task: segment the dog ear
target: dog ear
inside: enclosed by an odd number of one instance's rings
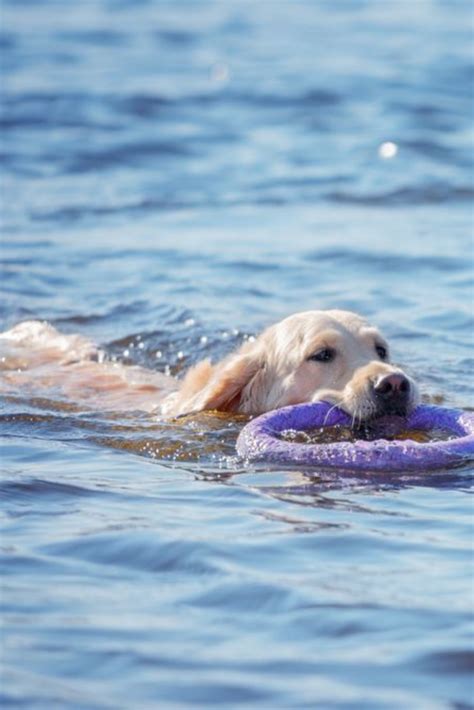
[[[258,407],[257,399],[262,389],[261,384],[264,371],[264,363],[256,352],[243,350],[213,366],[207,361],[202,362],[190,370],[182,384],[173,405],[173,414],[182,415],[207,410],[216,410],[230,412],[240,412],[255,411]]]

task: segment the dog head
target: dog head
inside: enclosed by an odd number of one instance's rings
[[[164,408],[164,412],[176,415],[208,409],[255,414],[275,409],[287,405],[314,401],[327,401],[341,407],[358,423],[387,414],[406,415],[419,401],[418,390],[413,380],[397,366],[391,364],[388,344],[379,331],[358,315],[347,311],[331,310],[298,313],[268,328],[253,342],[244,343],[241,349],[215,366],[206,361],[192,368],[184,380],[180,389]]]

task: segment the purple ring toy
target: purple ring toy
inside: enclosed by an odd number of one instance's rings
[[[405,428],[429,431],[435,428],[449,432],[453,437],[447,440],[420,443],[413,440],[401,440],[389,441],[382,438],[371,441],[360,440],[353,443],[303,444],[284,440],[278,437],[285,430],[306,430],[323,426],[350,425],[351,417],[343,411],[324,402],[285,407],[260,416],[250,421],[242,430],[237,441],[237,452],[242,458],[279,464],[304,465],[355,471],[400,471],[437,469],[464,463],[474,458],[474,412],[424,405],[417,407],[403,422]]]

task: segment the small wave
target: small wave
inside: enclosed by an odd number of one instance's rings
[[[151,94],[132,94],[124,97],[116,101],[116,106],[119,110],[136,117],[147,118],[153,118],[162,112],[165,107],[171,105],[172,101],[162,96]]]
[[[424,156],[438,160],[443,163],[450,163],[457,165],[464,163],[467,165],[471,165],[472,160],[464,158],[459,152],[459,151],[444,145],[439,141],[424,139],[419,139],[415,140],[408,140],[400,143],[401,147],[405,147]]]
[[[176,29],[172,30],[161,30],[154,33],[154,37],[159,44],[164,43],[168,45],[180,47],[191,45],[195,44],[198,40],[196,33],[192,31],[180,30]]]
[[[123,303],[121,302],[102,312],[97,312],[85,314],[77,314],[54,319],[53,324],[57,326],[85,326],[105,322],[109,322],[117,320],[123,321],[124,317],[128,315],[131,316],[135,313],[140,312],[146,309],[148,305],[146,301],[142,300],[136,300]]]
[[[335,191],[325,194],[327,199],[333,202],[374,206],[382,205],[387,206],[434,204],[449,202],[471,201],[474,197],[474,189],[469,186],[454,186],[447,183],[428,186],[420,186],[402,187],[383,193],[376,193],[358,194],[353,192]]]
[[[106,95],[98,94],[94,95],[68,91],[57,92],[40,92],[30,91],[19,95],[15,94],[4,94],[2,102],[2,110],[0,118],[0,127],[4,130],[11,130],[16,131],[25,128],[45,129],[58,128],[75,128],[103,130],[109,133],[119,128],[114,113],[106,108],[112,102],[112,98]],[[97,115],[103,116],[100,120]]]
[[[471,677],[474,672],[474,651],[470,648],[460,648],[428,653],[415,660],[416,668],[432,673],[440,674],[444,676],[448,676],[453,675],[458,676],[467,675]]]
[[[295,610],[304,605],[305,601],[303,595],[289,583],[286,587],[284,584],[257,582],[243,585],[241,580],[218,584],[202,593],[197,594],[187,600],[187,604],[200,608],[210,608],[217,609],[221,608],[234,613],[242,613],[249,609],[266,613],[287,613]]]
[[[215,573],[219,567],[211,560],[222,555],[210,549],[203,555],[203,541],[178,540],[158,538],[151,532],[133,532],[128,525],[122,535],[120,531],[91,533],[86,537],[72,538],[63,542],[53,543],[42,547],[40,553],[52,556],[75,558],[101,565],[110,565],[140,570],[153,573],[175,573],[195,575],[206,575]]]
[[[343,97],[335,91],[315,88],[311,90],[302,92],[298,94],[286,93],[247,92],[229,92],[221,97],[225,101],[229,102],[271,108],[299,108],[304,107],[311,108],[335,106],[339,104],[343,101]]]
[[[379,253],[370,250],[343,248],[329,248],[307,252],[307,259],[317,262],[327,262],[357,266],[372,271],[381,272],[389,264],[391,269],[407,272],[414,271],[418,273],[422,268],[439,271],[445,273],[451,271],[456,273],[465,266],[463,259],[459,257],[439,256],[430,255],[422,256],[411,254],[405,254],[401,252],[390,252],[385,250]]]
[[[129,38],[125,32],[121,32],[114,30],[101,28],[95,29],[67,31],[56,32],[55,37],[60,40],[64,40],[68,43],[73,43],[89,45],[96,45],[100,47],[105,47],[119,46],[127,43]]]
[[[26,499],[32,499],[36,500],[40,498],[51,500],[60,500],[64,502],[69,498],[100,495],[104,491],[88,489],[81,486],[40,479],[31,479],[24,481],[7,480],[0,484],[0,496],[6,500],[11,500],[18,504]]]
[[[76,154],[67,167],[67,172],[74,173],[81,173],[112,168],[121,165],[137,165],[147,161],[151,161],[168,156],[175,157],[183,157],[188,156],[192,153],[182,142],[172,141],[148,141],[144,142],[132,143],[122,145],[118,145],[113,148],[106,150],[83,151]]]
[[[207,200],[195,201],[177,198],[165,197],[157,197],[155,198],[147,198],[131,202],[124,201],[106,205],[100,204],[67,205],[53,210],[31,210],[29,214],[30,219],[41,222],[64,223],[74,223],[93,218],[120,215],[132,215],[136,213],[162,212],[185,210],[212,206]]]

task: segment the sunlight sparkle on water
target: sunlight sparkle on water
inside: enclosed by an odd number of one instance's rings
[[[217,62],[211,67],[210,74],[210,78],[213,83],[218,84],[224,84],[228,82],[230,78],[230,71],[229,67],[226,63],[222,62]]]
[[[389,159],[393,158],[397,155],[398,151],[398,146],[396,143],[389,141],[383,143],[379,146],[378,151],[379,156],[383,159]]]

